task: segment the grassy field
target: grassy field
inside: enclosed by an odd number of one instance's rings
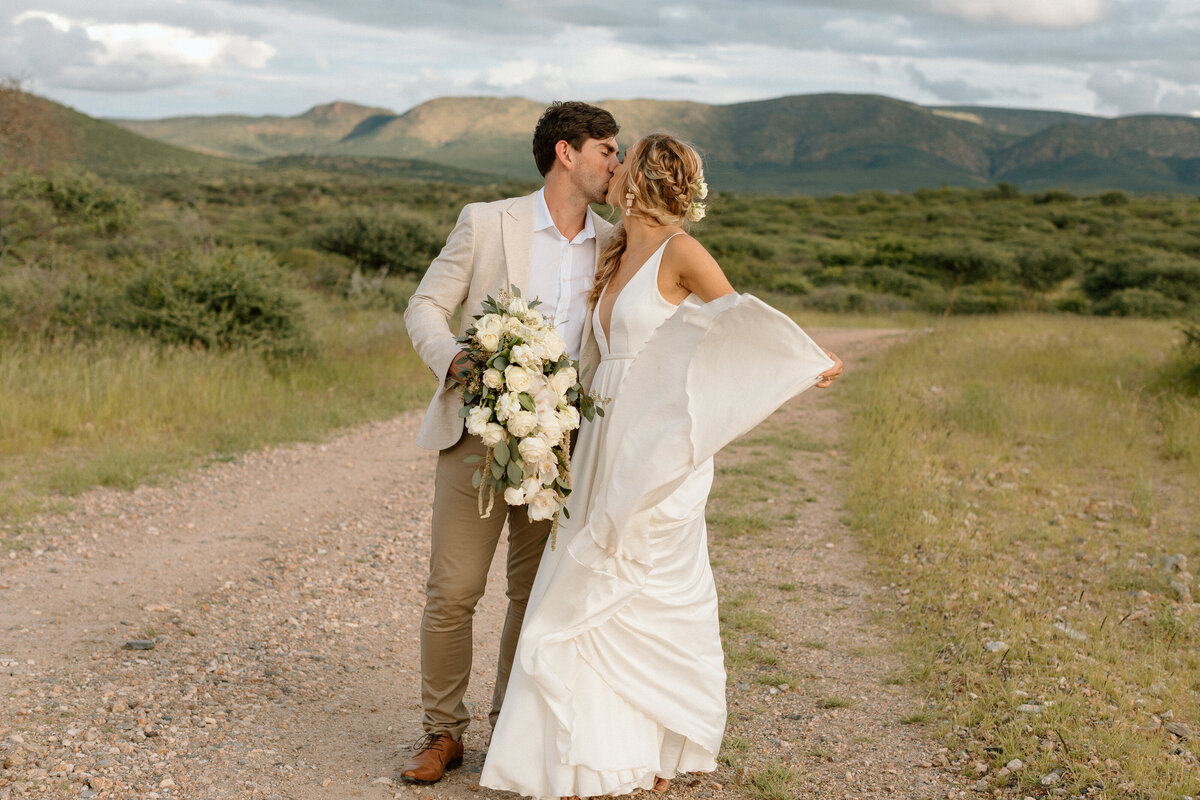
[[[1162,322],[1011,316],[943,325],[896,347],[874,370],[845,386],[853,410],[851,511],[887,584],[915,681],[928,698],[913,717],[938,721],[964,764],[985,763],[987,787],[1018,796],[1043,796],[1051,785],[1075,796],[1114,798],[1176,798],[1200,794],[1200,776],[1191,740],[1200,733],[1200,637],[1191,570],[1200,556],[1200,403],[1163,386],[1161,376],[1180,339],[1178,325]],[[1014,758],[1025,764],[1018,772],[1003,768]]]
[[[139,337],[106,337],[90,344],[32,339],[0,348],[0,549],[30,545],[21,523],[32,513],[98,484],[126,488],[163,479],[199,464],[268,445],[323,437],[341,428],[374,419],[383,419],[426,402],[432,391],[432,378],[413,352],[398,312],[327,303],[312,312],[322,320],[315,328],[319,355],[291,364],[273,364],[255,354],[163,346]]]

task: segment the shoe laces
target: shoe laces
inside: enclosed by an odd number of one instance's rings
[[[444,738],[451,739],[450,735],[445,733],[427,733],[414,742],[411,746],[411,750],[418,751],[439,747],[439,739]]]

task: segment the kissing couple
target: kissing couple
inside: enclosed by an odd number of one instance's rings
[[[713,454],[809,386],[829,387],[842,372],[841,361],[814,344],[789,318],[749,295],[737,294],[712,256],[686,231],[704,212],[705,183],[701,158],[694,148],[667,133],[645,135],[618,158],[618,124],[608,111],[582,102],[558,102],[546,109],[533,133],[533,156],[545,185],[529,196],[467,205],[410,301],[404,315],[414,348],[440,383],[417,436],[417,445],[438,451],[428,581],[421,633],[423,735],[400,775],[406,782],[433,783],[463,760],[462,736],[471,718],[464,702],[472,661],[472,621],[504,524],[508,525],[507,606],[489,722],[493,728],[480,784],[539,798],[625,794],[638,789],[665,789],[678,773],[714,771],[726,722],[725,681],[715,585],[708,559],[704,511],[713,476]],[[539,310],[554,321],[591,394],[610,399],[605,416],[583,423],[573,450],[568,512],[551,543],[549,521],[531,522],[524,507],[501,505],[481,518],[472,476],[487,447],[463,428],[461,385],[474,366],[449,324],[457,311],[465,332],[487,297],[511,286],[540,301]],[[590,204],[607,204],[620,212],[615,226],[590,210]]]

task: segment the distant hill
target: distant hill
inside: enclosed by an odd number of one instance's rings
[[[488,185],[505,181],[504,177],[495,174],[455,168],[429,161],[380,157],[295,155],[278,157],[258,162],[261,167],[283,169],[288,168],[379,177],[392,177],[472,185]]]
[[[54,142],[53,152],[37,154],[38,166],[61,162],[72,163],[102,175],[127,177],[142,171],[175,171],[191,169],[214,171],[245,168],[244,164],[203,154],[139,135],[117,125],[90,117],[67,107],[31,94],[21,93],[19,100],[37,120],[39,138]],[[17,166],[22,166],[22,153],[13,153]]]
[[[1186,117],[1142,116],[1113,119],[1064,112],[963,106],[926,107],[886,97],[869,95],[817,94],[727,105],[711,105],[682,101],[626,100],[602,102],[623,124],[619,140],[624,146],[651,130],[667,129],[696,144],[706,156],[712,186],[736,191],[819,194],[870,189],[907,190],[937,185],[977,186],[1006,181],[1028,189],[1059,187],[1089,191],[1102,189],[1186,193],[1200,192],[1200,121]],[[284,155],[341,156],[411,160],[519,179],[537,179],[530,152],[530,134],[545,104],[522,98],[435,98],[402,114],[343,102],[318,106],[297,117],[195,117],[148,121],[116,121],[130,130],[201,151],[254,160]]]

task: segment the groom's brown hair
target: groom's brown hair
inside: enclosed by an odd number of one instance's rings
[[[556,158],[555,148],[559,141],[565,141],[578,151],[587,139],[601,140],[616,136],[619,126],[609,111],[580,101],[553,102],[543,113],[536,126],[533,137],[533,153],[538,170],[542,176],[548,174]]]

